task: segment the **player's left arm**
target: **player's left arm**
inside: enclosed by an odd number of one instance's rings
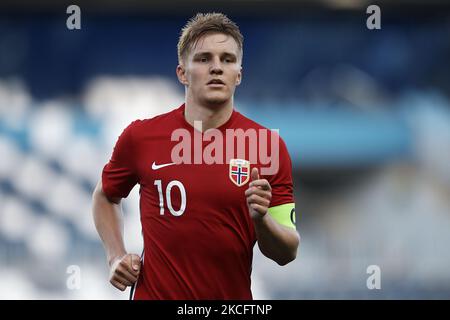
[[[293,223],[283,221],[279,218],[275,219],[276,216],[290,217],[294,208],[294,204],[287,204],[269,208],[272,197],[272,189],[270,183],[265,179],[260,179],[257,167],[253,168],[251,174],[251,181],[248,188],[245,193],[250,214],[253,220],[259,248],[264,255],[281,265],[285,265],[295,259],[300,241],[300,236]],[[271,209],[273,211],[268,214]]]

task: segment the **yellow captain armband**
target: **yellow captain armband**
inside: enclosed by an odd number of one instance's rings
[[[296,229],[295,207],[295,203],[287,203],[289,204],[284,204],[268,208],[268,212],[275,221],[284,226],[291,228]]]

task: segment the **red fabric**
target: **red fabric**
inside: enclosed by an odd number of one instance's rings
[[[252,299],[251,284],[252,255],[256,237],[252,221],[249,214],[244,193],[248,186],[248,182],[240,187],[234,184],[230,177],[229,164],[177,164],[152,170],[152,163],[158,165],[171,163],[171,150],[180,141],[171,141],[171,134],[175,129],[184,128],[193,136],[194,128],[184,120],[184,105],[170,112],[151,119],[134,121],[124,131],[118,139],[109,163],[104,167],[102,178],[104,192],[110,197],[126,197],[136,184],[140,184],[140,211],[144,242],[144,259],[142,271],[136,286],[134,299]],[[271,183],[273,196],[271,206],[294,202],[290,159],[284,142],[280,139],[280,168],[277,174],[270,176],[263,176]],[[261,129],[264,128],[234,110],[232,115],[228,121],[218,129],[225,133],[226,129],[241,128],[245,130],[249,128]],[[171,214],[169,204],[176,213],[181,209],[182,190],[179,188],[184,188],[186,196],[185,211],[179,216]],[[157,183],[161,184],[164,206],[163,216],[160,213],[160,196]],[[250,169],[261,166],[251,163]],[[170,205],[167,197],[167,189],[169,189]],[[203,147],[212,142],[203,142]],[[191,149],[192,161],[194,157]]]

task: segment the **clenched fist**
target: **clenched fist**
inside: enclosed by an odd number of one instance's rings
[[[271,187],[269,183],[266,179],[260,179],[259,177],[258,168],[253,168],[251,172],[251,182],[249,183],[249,187],[245,192],[247,200],[247,204],[252,218],[254,219],[258,218],[262,218],[267,212],[270,205],[271,197],[272,199]]]
[[[132,286],[137,280],[140,272],[141,266],[141,261],[139,256],[135,254],[127,254],[123,256],[118,258],[117,258],[112,262],[110,270],[110,283],[115,287],[124,292],[127,286]]]

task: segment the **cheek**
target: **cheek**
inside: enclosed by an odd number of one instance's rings
[[[233,75],[233,79],[238,79],[240,76],[240,68],[234,68],[231,70]]]
[[[189,74],[189,78],[188,78],[192,85],[197,86],[195,85],[200,85],[202,77],[202,73],[197,70],[193,71],[192,70]]]
[[[238,79],[240,79],[239,74],[235,74],[230,80],[233,84],[233,85],[237,85],[240,80]]]

